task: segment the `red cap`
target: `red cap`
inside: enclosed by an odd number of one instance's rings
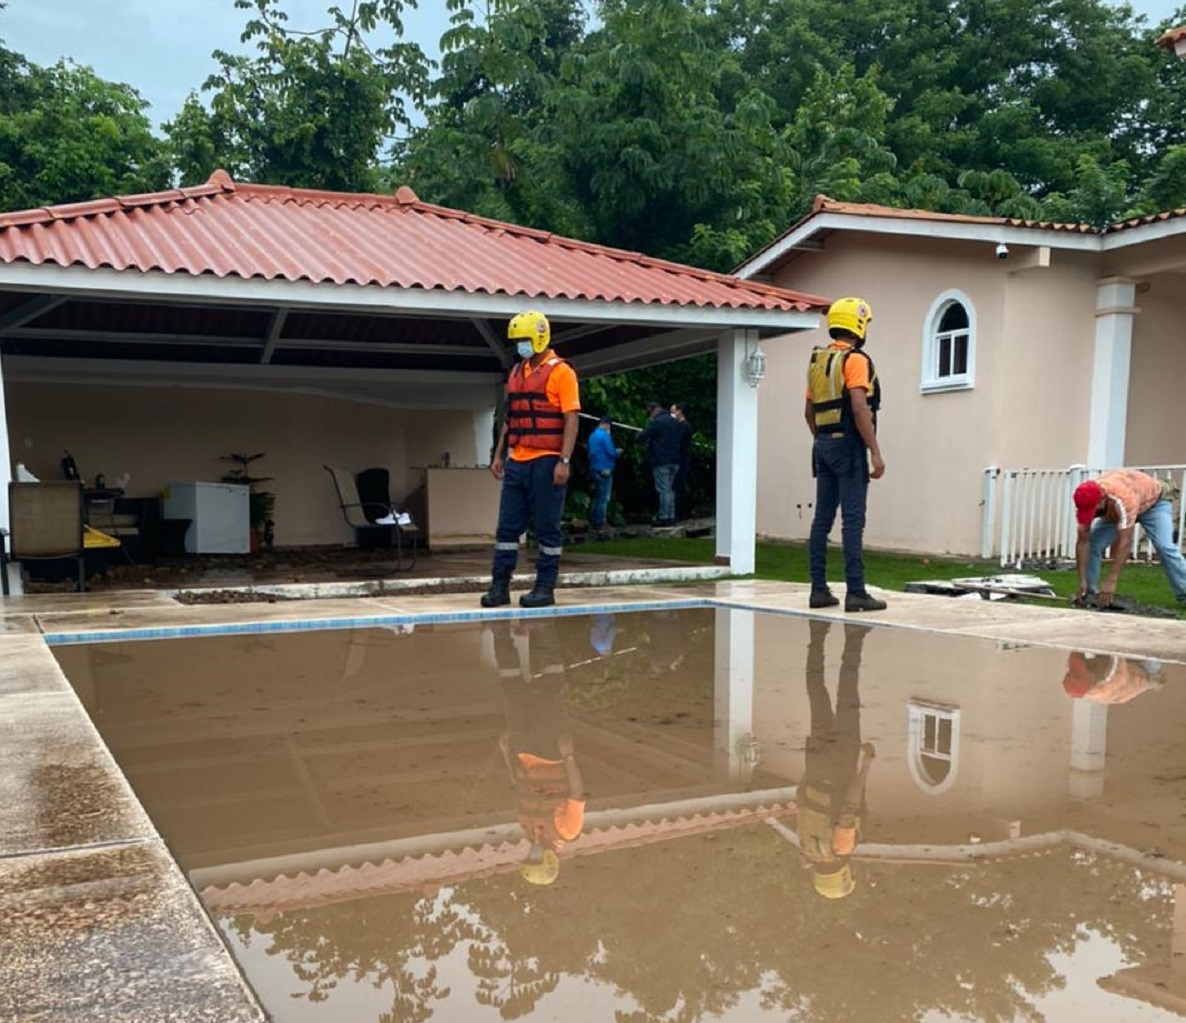
[[[1077,520],[1080,525],[1089,525],[1095,517],[1097,508],[1105,495],[1102,487],[1097,481],[1089,480],[1078,486],[1074,492],[1073,498],[1077,511]]]
[[[1072,652],[1068,659],[1067,671],[1063,681],[1064,691],[1073,698],[1081,698],[1094,686],[1088,671],[1086,660],[1080,652]]]

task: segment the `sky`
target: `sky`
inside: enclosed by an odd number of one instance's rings
[[[180,108],[189,92],[198,88],[216,66],[210,55],[214,49],[237,50],[246,14],[235,9],[233,0],[5,0],[7,8],[0,13],[0,37],[7,46],[39,64],[52,64],[62,56],[93,67],[101,77],[130,84],[151,104],[149,115],[156,124],[170,119]],[[440,36],[448,24],[444,0],[421,0],[419,10],[410,12],[406,20],[408,34],[434,56]],[[326,22],[325,10],[332,0],[286,0],[291,28],[319,28]],[[1134,9],[1156,23],[1171,16],[1183,0],[1131,0]]]

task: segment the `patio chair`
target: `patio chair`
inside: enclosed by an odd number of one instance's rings
[[[354,529],[360,547],[371,546],[374,539],[382,538],[388,548],[394,547],[396,551],[396,571],[410,570],[415,567],[417,559],[417,538],[420,532],[405,508],[388,500],[377,500],[369,493],[366,502],[360,496],[356,475],[340,468],[326,465],[325,469],[331,475],[339,505],[347,525]],[[405,538],[410,541],[410,560],[405,565],[403,551]]]
[[[68,480],[32,483],[13,482],[9,484],[9,503],[11,530],[8,536],[7,551],[0,544],[0,571],[7,587],[7,563],[34,560],[75,559],[78,567],[78,591],[86,591],[83,488],[81,482]]]

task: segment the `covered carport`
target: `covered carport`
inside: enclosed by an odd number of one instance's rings
[[[23,436],[12,388],[22,388],[28,416],[86,412],[88,431],[134,428],[146,444],[194,444],[217,413],[204,404],[186,429],[157,427],[162,408],[176,411],[196,394],[244,392],[235,413],[263,421],[282,412],[299,447],[359,410],[400,411],[411,440],[424,446],[444,437],[461,460],[488,463],[494,411],[512,352],[504,340],[506,319],[525,308],[539,308],[552,319],[555,347],[587,378],[715,351],[718,363],[717,556],[739,574],[754,567],[757,400],[762,341],[817,326],[822,299],[425,204],[406,186],[392,196],[344,194],[237,183],[219,170],[203,186],[0,215],[0,440],[11,455],[0,470],[0,522],[8,523],[7,481],[33,439]],[[292,410],[297,400],[317,405],[318,426]],[[359,424],[357,436],[387,431],[386,419]],[[145,401],[103,400],[116,393],[145,395]]]

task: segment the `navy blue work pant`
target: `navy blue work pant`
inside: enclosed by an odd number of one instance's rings
[[[841,514],[846,587],[849,593],[863,594],[865,590],[863,562],[863,534],[866,518],[868,475],[866,448],[848,434],[840,437],[821,435],[815,439],[813,452],[816,481],[816,502],[809,543],[809,564],[812,587],[820,590],[827,586],[826,564],[828,536],[834,524],[837,511]]]
[[[517,564],[519,538],[530,524],[534,527],[538,548],[536,584],[555,587],[563,545],[561,520],[567,488],[553,484],[553,475],[560,456],[547,455],[527,461],[508,460],[505,464],[493,563],[494,579],[510,579]]]

